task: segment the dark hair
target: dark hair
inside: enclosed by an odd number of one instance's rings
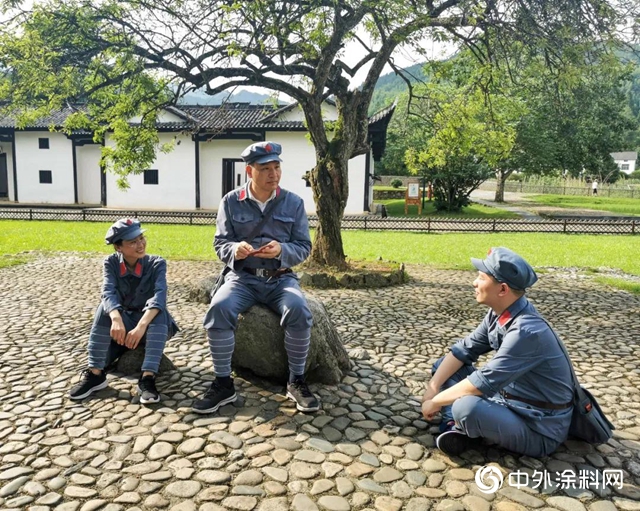
[[[526,290],[519,290],[512,287],[506,282],[504,282],[500,281],[493,276],[489,274],[487,274],[493,281],[499,284],[503,283],[507,285],[512,292],[519,298],[526,294]]]
[[[114,247],[114,250],[118,251],[115,249],[118,248],[122,246],[123,242],[123,240],[118,240],[113,243]]]

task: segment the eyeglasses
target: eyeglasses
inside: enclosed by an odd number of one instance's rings
[[[147,240],[145,236],[143,235],[142,235],[136,239],[122,242],[127,246],[132,247],[137,246],[141,244],[142,245],[146,244]]]

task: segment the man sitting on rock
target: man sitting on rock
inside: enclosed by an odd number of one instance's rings
[[[136,349],[142,341],[144,345],[145,354],[138,386],[140,393],[140,402],[144,404],[160,402],[160,397],[155,385],[155,376],[158,371],[166,341],[179,330],[166,308],[167,290],[165,261],[162,257],[145,254],[147,242],[139,221],[131,219],[120,219],[110,227],[106,236],[106,244],[114,244],[115,252],[104,259],[102,301],[95,314],[88,345],[88,368],[83,373],[81,381],[70,390],[69,397],[74,400],[80,400],[108,386],[104,369],[129,349]]]
[[[437,439],[437,447],[449,455],[459,455],[471,446],[473,439],[483,438],[508,450],[534,457],[546,456],[555,450],[567,437],[572,415],[573,384],[570,366],[552,330],[525,296],[525,291],[538,280],[531,266],[519,255],[505,248],[492,248],[485,260],[472,259],[472,263],[480,271],[473,284],[477,302],[489,306],[490,310],[478,328],[472,333],[452,346],[450,353],[438,360],[433,367],[433,374],[423,398],[422,413],[427,420],[442,409],[441,433]],[[473,366],[480,356],[492,350],[497,352],[480,370]]]
[[[290,269],[307,259],[311,249],[308,223],[303,200],[295,194],[279,187],[282,172],[280,164],[281,145],[271,142],[260,142],[247,147],[242,154],[249,180],[246,185],[227,194],[222,200],[217,212],[217,228],[214,240],[214,248],[219,258],[229,269],[224,283],[213,297],[203,323],[206,330],[216,378],[205,395],[194,403],[192,411],[203,414],[216,412],[223,405],[234,402],[237,398],[231,374],[231,361],[235,344],[235,331],[239,314],[257,303],[265,304],[281,315],[281,323],[285,331],[285,343],[290,373],[286,396],[296,402],[297,409],[304,412],[317,411],[320,406],[318,400],[309,389],[305,381],[304,373],[310,342],[312,316],[295,274]],[[253,234],[265,215],[267,219],[258,233]]]

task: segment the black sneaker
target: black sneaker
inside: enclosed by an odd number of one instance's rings
[[[138,389],[140,393],[140,404],[151,404],[160,402],[160,396],[156,388],[155,383],[155,376],[151,375],[146,376],[141,376],[138,383]]]
[[[223,385],[218,380],[213,381],[210,388],[207,391],[203,397],[195,402],[192,407],[192,411],[199,414],[207,414],[216,412],[221,407],[225,405],[236,401],[237,397],[233,383],[233,379],[231,379],[230,386]]]
[[[449,455],[454,456],[458,456],[470,448],[471,440],[464,432],[456,428],[453,428],[444,432],[437,437],[436,442],[437,448]]]
[[[287,392],[286,397],[296,402],[296,407],[299,411],[306,412],[314,412],[320,410],[320,404],[317,398],[310,390],[306,382],[302,379],[297,379],[293,382],[289,382],[287,385]]]
[[[86,369],[82,373],[81,381],[69,391],[69,398],[73,400],[81,400],[98,391],[107,387],[108,385],[104,371],[97,375],[93,373],[90,369]]]

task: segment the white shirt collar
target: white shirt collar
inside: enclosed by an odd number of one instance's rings
[[[262,202],[259,200],[252,194],[251,189],[251,181],[250,179],[247,183],[246,187],[247,193],[247,197],[257,203],[263,213],[269,201],[273,200],[276,196],[276,190],[274,190],[269,198],[264,202]]]

